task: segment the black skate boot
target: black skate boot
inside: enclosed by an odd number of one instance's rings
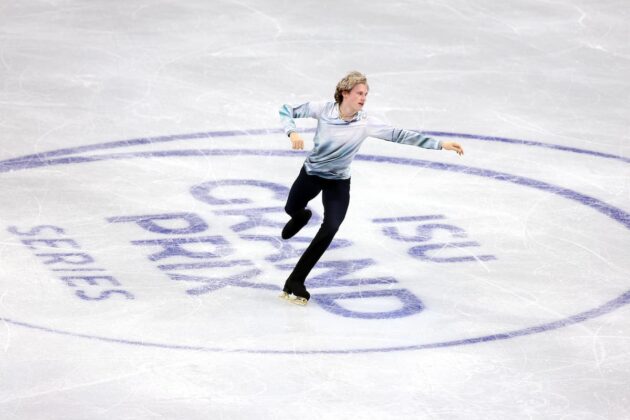
[[[283,291],[279,297],[288,301],[295,304],[305,306],[310,298],[310,293],[308,292],[303,284],[301,284],[287,280],[284,286]]]
[[[282,239],[286,240],[292,237],[300,231],[308,222],[312,216],[312,212],[308,209],[304,209],[296,214],[285,226],[282,231],[281,235]]]

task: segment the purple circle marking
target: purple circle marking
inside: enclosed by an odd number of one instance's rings
[[[617,297],[599,306],[566,318],[526,328],[495,334],[463,339],[423,344],[391,347],[342,350],[272,350],[228,349],[213,347],[182,345],[120,339],[76,333],[45,327],[7,318],[0,317],[2,321],[23,327],[68,336],[122,344],[169,349],[216,352],[268,354],[342,354],[404,351],[448,347],[494,341],[550,331],[598,317],[611,312],[630,303],[630,289]],[[99,144],[68,149],[62,149],[41,154],[25,156],[0,162],[0,173],[9,171],[56,165],[136,158],[169,157],[221,156],[256,156],[297,157],[304,156],[303,152],[249,149],[180,150],[121,153],[86,156],[68,156],[83,152],[136,145],[197,138],[279,133],[279,130],[251,130],[245,131],[202,133],[191,135],[170,136]],[[630,214],[595,198],[561,187],[529,178],[485,169],[413,159],[371,155],[357,155],[355,159],[362,161],[420,167],[430,169],[448,171],[489,178],[532,188],[551,193],[587,206],[609,217],[630,230]],[[501,138],[451,133],[431,133],[435,135],[448,136],[542,147],[619,160],[630,164],[630,159],[582,149],[576,149],[542,143]]]
[[[21,162],[42,161],[48,158],[64,156],[93,151],[171,142],[175,141],[240,136],[269,135],[285,133],[282,129],[248,129],[246,130],[216,131],[141,138],[108,142],[54,150],[37,154],[26,155],[21,157],[0,161],[0,172],[10,170],[14,165],[16,169],[21,169]],[[438,137],[451,137],[518,145],[523,145],[531,147],[538,147],[580,154],[588,155],[630,163],[630,158],[596,151],[528,140],[521,140],[503,137],[436,131],[424,131],[428,135]],[[304,133],[316,132],[314,128],[298,130]]]

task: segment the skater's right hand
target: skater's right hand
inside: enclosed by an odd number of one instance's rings
[[[304,147],[304,142],[300,135],[296,132],[291,132],[290,136],[291,146],[292,144],[292,149],[297,150],[302,150]]]

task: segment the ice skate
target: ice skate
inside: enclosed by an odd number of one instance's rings
[[[282,231],[281,237],[285,240],[289,239],[299,232],[308,222],[312,216],[312,212],[308,209],[304,209],[296,214],[285,226]]]
[[[306,306],[308,302],[308,299],[304,298],[305,297],[294,296],[288,301],[291,303],[302,306]]]
[[[302,306],[305,306],[310,298],[310,294],[302,284],[292,284],[287,280],[284,287],[282,292],[278,297],[291,303]]]
[[[295,296],[283,291],[278,297],[289,302],[297,305],[304,306],[308,303],[308,299],[299,296]]]

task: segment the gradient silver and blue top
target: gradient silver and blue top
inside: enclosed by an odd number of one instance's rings
[[[430,149],[441,149],[441,141],[427,136],[420,132],[395,128],[367,115],[364,111],[359,111],[351,121],[346,121],[340,118],[338,105],[334,102],[309,102],[295,107],[286,104],[281,107],[279,113],[286,134],[297,131],[294,118],[314,118],[318,120],[316,132],[313,139],[314,145],[307,157],[305,163],[306,172],[310,175],[314,175],[328,179],[350,179],[350,165],[364,140],[368,137],[373,137],[388,141]]]

